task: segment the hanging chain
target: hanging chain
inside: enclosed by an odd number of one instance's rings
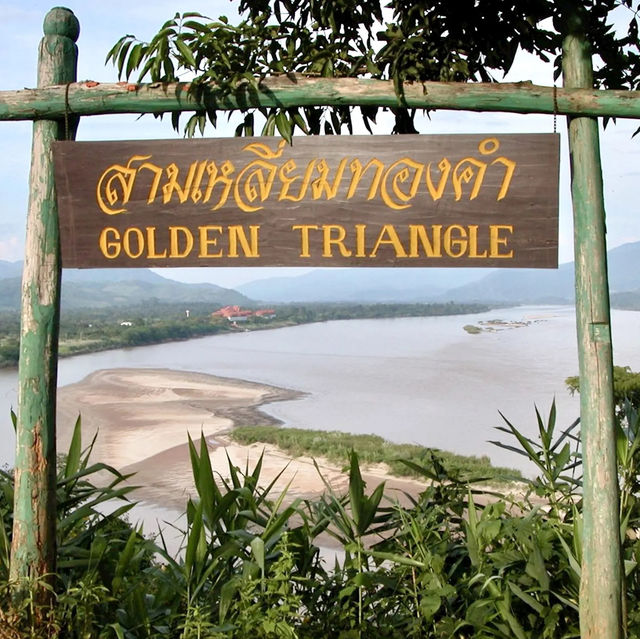
[[[553,133],[557,133],[557,116],[558,112],[557,93],[557,87],[554,82],[553,91]]]

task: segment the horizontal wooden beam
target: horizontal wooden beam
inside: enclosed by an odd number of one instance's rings
[[[189,90],[190,84],[146,84],[82,82],[42,88],[0,92],[0,120],[7,121],[62,118],[68,112],[79,116],[118,113],[158,113],[184,111],[221,110],[262,107],[327,106],[365,106],[398,107],[400,103],[390,81],[354,78],[317,78],[280,76],[263,79],[258,92],[246,85],[230,96],[214,85],[206,86],[199,101]],[[528,82],[511,84],[503,83],[450,83],[429,82],[422,84],[405,84],[405,105],[410,108],[571,115],[584,115],[600,117],[640,118],[640,93],[636,91],[576,89],[568,89],[538,86]]]

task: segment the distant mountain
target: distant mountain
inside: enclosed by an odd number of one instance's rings
[[[489,301],[503,303],[559,304],[571,302],[574,297],[574,268],[573,263],[561,264],[557,270],[519,269],[506,269],[495,271],[477,282],[447,291],[444,297],[448,300],[460,302],[467,301]]]
[[[114,269],[68,270],[64,269],[63,273],[62,292],[62,309],[89,308],[104,308],[116,306],[132,306],[147,302],[176,303],[208,303],[215,307],[230,305],[246,305],[252,303],[247,297],[233,290],[206,283],[192,284],[179,282],[165,278],[146,269]],[[20,309],[21,272],[22,263],[0,263],[0,310]],[[11,272],[11,267],[1,270],[8,264],[15,264],[20,276],[2,278],[1,272]]]
[[[630,292],[611,293],[611,306],[618,309],[635,310],[640,310],[640,289]]]
[[[17,277],[21,277],[22,273],[23,261],[15,262],[11,262],[0,260],[0,279],[10,278]]]
[[[608,252],[608,263],[610,286],[611,293],[620,292],[640,291],[640,242],[635,242],[622,245],[613,249]]]
[[[317,269],[301,276],[273,278],[253,281],[238,287],[238,291],[254,299],[272,303],[285,302],[429,302],[436,301],[516,303],[543,303],[556,304],[571,303],[574,298],[574,263],[566,263],[555,269],[419,269],[401,268]],[[608,252],[609,278],[613,301],[620,299],[629,300],[629,294],[640,293],[640,241],[620,246]],[[619,298],[618,293],[627,293],[624,298]]]
[[[0,280],[0,310],[16,310],[20,309],[21,301],[21,277],[8,277]]]
[[[299,276],[270,278],[253,281],[237,287],[238,291],[256,300],[273,303],[304,302],[363,302],[374,303],[397,302],[425,302],[437,300],[448,290],[480,279],[488,270],[482,269],[371,268],[356,268],[350,269],[335,268],[331,269],[318,269]]]
[[[247,283],[233,290],[210,284],[188,284],[168,279],[146,269],[64,269],[62,299],[64,308],[99,307],[140,304],[148,300],[187,303],[203,302],[218,306],[251,304],[252,300],[269,303],[347,302],[351,303],[488,302],[507,304],[572,303],[574,296],[574,263],[566,263],[556,269],[459,269],[390,268],[316,269],[300,276],[268,278]],[[609,279],[612,305],[625,308],[640,308],[640,241],[616,247],[608,252]],[[22,263],[0,262],[0,309],[19,308]]]
[[[463,286],[447,292],[446,297],[453,301],[486,301],[510,303],[571,303],[574,299],[574,262],[563,264],[556,270],[506,269],[495,271],[472,285]],[[640,262],[640,241],[623,245],[608,251],[607,257],[612,304],[616,302],[616,293],[640,292],[640,271],[637,266]]]
[[[63,282],[78,282],[82,283],[89,282],[133,281],[154,283],[158,284],[163,282],[172,281],[157,274],[146,268],[106,268],[104,269],[63,269]]]

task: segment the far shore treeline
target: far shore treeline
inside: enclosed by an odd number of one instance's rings
[[[223,317],[211,317],[220,307],[209,303],[177,304],[145,302],[139,305],[99,308],[62,310],[59,347],[61,356],[66,356],[122,348],[171,342],[224,333],[252,330],[271,329],[307,323],[335,320],[439,316],[486,312],[492,307],[484,304],[439,303],[421,304],[315,304],[274,306],[274,317],[252,316],[239,325]],[[0,367],[15,367],[18,363],[20,326],[18,311],[0,311]]]

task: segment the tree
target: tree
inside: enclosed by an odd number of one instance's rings
[[[577,15],[595,54],[604,62],[595,73],[594,83],[597,88],[636,90],[640,85],[640,44],[637,20],[638,0],[391,0],[387,3],[377,0],[240,0],[237,6],[242,20],[235,26],[224,16],[212,21],[197,13],[175,14],[148,43],[127,34],[116,43],[107,57],[117,65],[121,77],[128,78],[138,69],[140,78],[156,82],[175,82],[183,75],[194,76],[190,91],[201,92],[205,83],[213,83],[232,94],[241,85],[260,92],[260,79],[273,75],[336,77],[363,77],[392,80],[399,98],[399,108],[395,110],[395,133],[414,132],[414,112],[402,107],[403,84],[409,82],[444,81],[491,81],[509,71],[519,47],[547,61],[555,58],[556,78],[560,73],[561,42]],[[352,114],[347,106],[260,109],[265,119],[262,135],[280,134],[288,140],[296,128],[308,134],[352,132]],[[254,135],[254,111],[243,108],[245,115],[235,134]],[[204,131],[206,117],[198,113],[190,118],[185,132],[192,136],[197,127]],[[368,130],[376,118],[377,107],[360,107]],[[614,16],[624,26],[622,34],[613,27]],[[216,125],[216,112],[212,107],[207,116]],[[174,115],[174,126],[178,128],[178,115]]]
[[[616,407],[616,413],[619,419],[626,414],[625,407],[628,402],[635,411],[640,410],[640,373],[632,371],[629,366],[613,366],[613,375],[614,402]],[[572,394],[580,391],[580,380],[578,376],[571,376],[564,381]]]

